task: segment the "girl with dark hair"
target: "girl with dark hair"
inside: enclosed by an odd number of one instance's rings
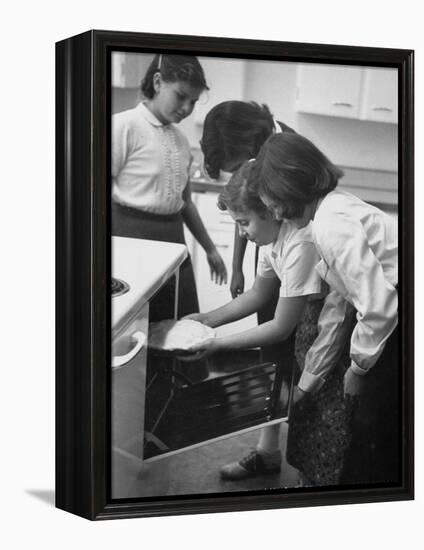
[[[268,137],[279,132],[294,132],[291,128],[275,119],[267,106],[253,102],[237,101],[233,100],[220,103],[210,110],[205,119],[201,144],[205,160],[205,169],[211,177],[218,178],[222,172],[233,173],[246,161],[255,157]],[[235,298],[244,292],[243,260],[247,243],[246,235],[235,226],[234,247],[230,288],[232,297]],[[277,363],[282,366],[292,364],[294,337],[261,347],[261,360]],[[266,453],[276,456],[279,445],[279,425],[262,430],[258,446],[264,457]],[[259,324],[265,323],[273,319],[279,296],[279,290],[277,285],[273,293],[258,311],[257,315]],[[223,466],[220,473],[227,479],[238,479],[255,473],[241,468],[239,462]],[[254,200],[259,203],[258,195],[253,193]],[[259,263],[257,247],[255,264]],[[258,203],[253,210],[258,211]],[[231,186],[226,190],[230,193]]]
[[[220,209],[227,210],[235,222],[241,235],[254,242],[260,247],[257,273],[253,287],[240,295],[227,304],[213,311],[191,315],[190,318],[214,327],[243,318],[261,309],[277,291],[278,300],[272,316],[268,321],[244,332],[209,340],[193,348],[193,351],[205,351],[209,353],[225,350],[268,346],[289,339],[299,321],[308,302],[312,297],[320,301],[321,281],[314,268],[318,260],[318,256],[311,240],[309,227],[298,231],[292,223],[276,221],[260,200],[255,186],[249,182],[249,176],[255,161],[244,163],[232,177],[219,197],[218,205]],[[280,436],[279,424],[262,429],[257,448],[239,461],[221,467],[221,475],[224,479],[233,480],[280,471],[281,464]],[[283,356],[278,358],[279,367],[288,358]],[[289,356],[290,367],[293,360]]]
[[[226,281],[226,269],[222,259],[206,230],[191,197],[189,177],[189,170],[192,159],[188,140],[175,125],[191,114],[200,95],[208,89],[203,70],[197,58],[192,56],[159,54],[155,56],[141,84],[144,99],[134,108],[112,116],[112,235],[172,242],[184,243],[183,222],[189,228],[206,253],[212,276],[219,285]],[[178,312],[179,316],[198,311],[198,301],[191,262],[189,258],[183,265],[181,270]],[[168,288],[168,296],[160,303],[160,318],[172,317],[173,301]]]
[[[271,113],[266,105],[260,105],[254,102],[234,101],[227,101],[219,104],[210,110],[205,119],[202,140],[201,144],[205,159],[205,167],[210,177],[218,179],[221,171],[233,172],[245,161],[256,156],[260,148],[266,140],[275,130],[275,122]]]
[[[341,441],[329,439],[328,430],[337,415],[337,406],[331,415],[326,404],[339,401],[338,414],[356,402],[350,443],[336,480],[332,478],[332,483],[400,482],[399,405],[398,401],[399,383],[398,341],[397,327],[398,317],[398,250],[397,225],[391,217],[349,193],[336,189],[342,173],[310,141],[296,134],[283,134],[269,138],[259,154],[251,175],[253,183],[258,186],[261,199],[278,220],[290,220],[300,230],[310,225],[314,242],[321,260],[315,268],[330,289],[319,317],[319,330],[310,348],[304,350],[303,371],[298,384],[295,402],[289,422],[288,457],[290,462],[304,472],[309,485],[324,484],[329,481],[323,474],[333,462],[332,454]],[[351,359],[345,364],[339,358],[347,342]],[[331,384],[335,387],[331,395],[328,388]]]
[[[294,132],[291,128],[275,119],[266,105],[260,105],[254,102],[234,101],[227,101],[219,104],[210,110],[205,119],[201,144],[205,162],[205,168],[210,177],[217,179],[222,171],[232,173],[240,167],[243,162],[256,157],[264,142],[273,134],[283,132]],[[242,266],[247,240],[240,236],[236,228],[234,243],[233,268],[230,289],[233,298],[244,291],[244,278]],[[264,312],[264,319],[267,320],[274,310],[269,313]]]

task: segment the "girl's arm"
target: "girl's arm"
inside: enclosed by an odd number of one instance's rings
[[[286,339],[291,335],[303,312],[307,300],[307,296],[287,298],[280,298],[278,302],[275,314],[274,319],[244,332],[211,340],[214,351],[233,349],[242,349],[267,346]],[[202,349],[200,344],[199,349]]]
[[[275,313],[274,319],[244,332],[208,340],[193,347],[190,351],[206,351],[210,353],[218,351],[233,349],[241,349],[266,346],[287,339],[294,329],[300,319],[307,301],[308,296],[299,296],[301,297],[283,298],[279,299]],[[232,302],[234,303],[242,299],[250,292],[247,292]]]
[[[247,243],[247,239],[239,234],[238,229],[236,225],[234,236],[234,248],[232,264],[232,274],[230,286],[230,289],[232,297],[235,298],[244,291],[244,285],[243,262],[246,247]]]
[[[211,277],[217,284],[227,283],[227,271],[225,265],[221,256],[217,250],[215,245],[211,239],[201,219],[196,206],[192,201],[191,194],[190,183],[188,183],[183,193],[183,198],[185,202],[185,206],[182,212],[183,219],[190,231],[205,251],[207,255],[207,259],[210,267]]]
[[[386,280],[382,267],[371,249],[360,222],[344,214],[316,227],[317,240],[322,256],[329,267],[328,277],[333,272],[338,275],[354,308],[348,304],[342,294],[336,289],[327,296],[319,321],[319,332],[305,359],[305,366],[299,384],[305,391],[314,391],[322,386],[329,371],[334,367],[343,347],[344,342],[351,328],[352,315],[356,312],[356,322],[350,340],[350,350],[351,364],[348,377],[353,373],[358,376],[365,375],[374,365],[381,353],[387,339],[396,326],[398,305],[396,288]]]
[[[278,278],[266,278],[257,276],[252,288],[235,299],[224,305],[216,309],[206,313],[198,313],[189,315],[185,318],[195,320],[212,327],[216,327],[225,324],[236,321],[257,312],[273,295],[275,289],[279,284]]]

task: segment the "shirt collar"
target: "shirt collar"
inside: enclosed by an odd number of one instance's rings
[[[164,125],[164,124],[158,120],[156,116],[151,112],[143,102],[140,102],[137,107],[137,108],[140,113],[148,122],[154,126],[159,127],[165,126]]]
[[[294,234],[294,238],[298,238],[302,240],[312,240],[312,226],[311,222],[304,227],[299,229],[289,220],[283,220],[277,237],[274,242],[270,244],[271,248],[271,253],[274,258],[281,254],[281,250],[285,245],[286,241],[292,238]]]
[[[272,133],[277,134],[282,133],[282,130],[276,119],[273,119],[274,127],[274,132]]]
[[[280,223],[282,224],[281,225],[278,234],[275,240],[270,244],[271,248],[271,254],[274,258],[278,255],[280,251],[281,243],[283,242],[285,233],[286,233],[289,228],[289,222],[285,220]]]

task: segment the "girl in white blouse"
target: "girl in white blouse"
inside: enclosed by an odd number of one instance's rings
[[[134,108],[112,116],[112,234],[117,236],[143,238],[163,241],[184,243],[183,222],[189,228],[206,253],[212,277],[220,284],[226,281],[227,275],[224,263],[206,230],[191,197],[189,171],[192,159],[188,140],[175,125],[190,115],[200,95],[207,87],[203,70],[196,57],[180,55],[156,55],[148,69],[141,85],[143,100]],[[198,310],[198,301],[191,263],[188,259],[181,269],[180,284],[179,316]],[[159,317],[172,317],[172,295],[161,301]]]
[[[390,216],[350,194],[336,188],[342,173],[308,140],[296,134],[280,134],[269,139],[260,152],[252,176],[259,188],[261,199],[278,220],[289,219],[300,229],[310,224],[315,245],[321,259],[316,270],[328,284],[331,291],[327,297],[319,319],[319,334],[306,355],[304,368],[295,395],[295,401],[301,401],[320,392],[338,361],[346,339],[350,339],[350,362],[344,376],[344,396],[359,398],[359,403],[350,448],[340,480],[344,482],[396,482],[400,480],[398,427],[399,421],[399,369],[397,324],[398,320],[398,251],[397,224]],[[351,331],[352,312],[356,317]]]
[[[303,314],[309,298],[318,296],[321,291],[321,280],[314,268],[319,259],[313,243],[310,228],[306,227],[300,231],[290,222],[276,221],[262,203],[254,186],[247,184],[254,162],[247,162],[234,174],[219,198],[218,205],[222,210],[227,210],[237,225],[240,235],[260,246],[257,273],[253,287],[225,305],[209,312],[196,314],[188,317],[210,326],[215,327],[238,320],[258,311],[272,298],[276,290],[280,293],[273,317],[266,322],[243,332],[212,339],[193,347],[191,351],[202,351],[209,354],[218,351],[268,346],[289,338]],[[256,449],[238,462],[225,465],[221,469],[221,475],[224,479],[235,480],[257,475],[274,473],[280,470],[281,459],[279,425],[263,428]],[[280,369],[288,359],[280,356]],[[292,358],[290,357],[288,366],[292,368]]]

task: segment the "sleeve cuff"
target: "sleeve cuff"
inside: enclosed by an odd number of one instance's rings
[[[325,381],[324,379],[307,371],[303,371],[299,381],[298,386],[302,391],[307,392],[313,392],[317,391],[324,385]]]
[[[366,375],[368,371],[360,367],[352,360],[351,362],[350,369],[357,375],[362,376]]]

